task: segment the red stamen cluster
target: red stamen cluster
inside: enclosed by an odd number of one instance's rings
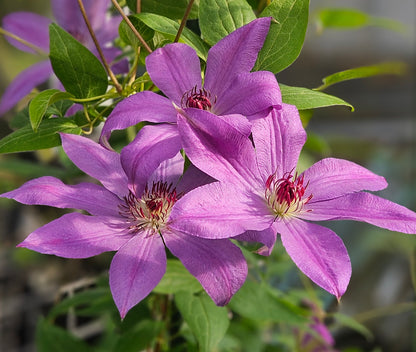
[[[195,85],[191,90],[185,93],[182,97],[181,102],[182,108],[195,108],[203,110],[211,110],[212,106],[211,99],[211,94],[207,90],[203,89],[198,89]],[[214,99],[215,104],[216,99]]]
[[[266,183],[265,197],[269,206],[277,216],[289,215],[301,211],[304,205],[308,203],[312,197],[312,194],[303,199],[308,184],[304,185],[304,177],[296,174],[294,177],[291,173],[287,173],[281,178],[277,180],[275,174],[270,175],[267,180]]]
[[[172,189],[172,184],[167,185],[167,182],[158,182],[154,182],[150,190],[147,185],[141,198],[137,198],[131,191],[128,196],[124,197],[125,203],[120,205],[120,215],[128,219],[130,231],[135,232],[146,227],[158,230],[165,225],[169,217],[172,208],[174,204],[180,197],[175,188]]]

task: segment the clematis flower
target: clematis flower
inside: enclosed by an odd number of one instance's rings
[[[0,195],[25,204],[39,204],[62,208],[82,209],[90,214],[69,213],[32,232],[19,246],[43,253],[68,258],[84,258],[94,256],[106,251],[117,251],[112,260],[109,273],[110,288],[116,305],[122,318],[136,304],[147,296],[163,277],[166,267],[165,245],[198,280],[217,305],[225,305],[244,282],[247,274],[247,265],[240,249],[229,240],[209,240],[187,235],[171,229],[170,213],[183,193],[205,182],[206,176],[191,166],[178,184],[183,171],[184,161],[180,153],[180,141],[174,127],[166,125],[155,129],[153,125],[144,127],[133,142],[121,150],[121,154],[108,150],[87,138],[74,135],[61,134],[63,148],[70,159],[84,172],[100,181],[102,186],[90,183],[66,185],[54,177],[43,177],[29,181],[16,190]]]
[[[35,54],[43,52],[46,59],[49,51],[49,25],[53,22],[48,18],[31,12],[15,12],[3,17],[3,28],[31,45],[31,47],[13,38],[6,36],[7,41],[20,50]],[[84,0],[84,7],[107,61],[111,63],[121,54],[121,50],[109,44],[118,36],[118,26],[121,20],[121,16],[106,16],[109,5],[106,1]],[[0,102],[0,114],[3,114],[13,107],[18,101],[31,92],[33,88],[47,81],[54,74],[49,59],[35,64],[21,72],[7,88]],[[56,23],[72,35],[98,57],[98,53],[88,31],[77,2],[73,0],[51,0],[52,8]],[[113,65],[113,70],[118,73],[127,71],[127,61],[123,60]]]
[[[264,71],[250,72],[256,61],[258,53],[262,47],[270,25],[270,18],[259,18],[244,26],[239,28],[221,40],[210,49],[208,53],[204,83],[202,84],[200,61],[194,49],[182,43],[169,44],[156,50],[146,58],[146,67],[152,81],[167,96],[165,97],[150,91],[139,92],[127,98],[118,104],[107,119],[103,127],[100,142],[109,148],[108,140],[113,130],[124,129],[143,121],[158,123],[176,123],[176,117],[177,113],[172,103],[184,109],[188,108],[205,110],[217,115],[241,114],[247,116],[267,112],[271,105],[281,105],[281,95],[276,79],[272,73]]]
[[[331,158],[321,160],[299,175],[295,170],[299,155],[306,138],[297,110],[294,106],[284,104],[282,109],[273,109],[267,117],[253,121],[252,136],[255,147],[247,136],[205,110],[182,111],[178,118],[178,125],[184,149],[191,162],[200,169],[219,181],[201,187],[188,193],[171,213],[175,230],[193,234],[202,238],[220,239],[238,236],[238,240],[253,241],[265,244],[259,253],[269,255],[279,232],[284,247],[297,266],[313,281],[339,299],[345,293],[351,274],[351,266],[347,251],[341,239],[331,230],[312,221],[351,219],[365,222],[394,231],[416,234],[416,212],[367,192],[384,189],[387,185],[385,179],[350,161]]]

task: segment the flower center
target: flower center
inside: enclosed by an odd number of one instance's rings
[[[203,110],[211,110],[212,106],[211,99],[211,94],[207,90],[203,89],[198,89],[195,85],[192,89],[184,93],[182,97],[181,102],[182,108],[195,108]],[[216,99],[215,97],[213,103],[215,103]]]
[[[130,231],[137,232],[145,228],[153,229],[154,231],[158,231],[165,226],[170,214],[172,208],[174,204],[180,197],[177,193],[175,188],[172,189],[172,184],[167,185],[167,182],[158,182],[154,182],[150,190],[147,185],[142,195],[139,199],[131,192],[124,199],[125,203],[119,206],[120,212],[119,210],[120,215],[126,218],[128,222]]]
[[[282,178],[277,179],[275,174],[270,175],[267,180],[266,183],[265,197],[268,204],[276,216],[281,218],[294,215],[302,210],[305,204],[309,202],[312,196],[304,197],[308,184],[304,185],[304,176],[299,177],[296,172],[294,176],[290,173],[286,173]]]

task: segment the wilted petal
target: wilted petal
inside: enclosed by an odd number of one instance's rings
[[[49,52],[49,26],[52,21],[44,16],[29,12],[15,12],[5,16],[2,20],[4,29],[27,42],[39,48],[47,53]],[[6,39],[14,46],[20,50],[32,53],[36,53],[36,51],[24,44],[6,35]]]
[[[168,123],[176,123],[176,111],[170,100],[151,91],[144,91],[135,94],[118,103],[107,119],[103,127],[100,139],[100,143],[109,148],[111,148],[108,141],[113,130],[120,130],[137,124],[140,122],[145,121],[159,123],[167,122]]]
[[[310,205],[313,211],[302,214],[302,218],[318,221],[323,220],[353,220],[366,222],[389,230],[411,234],[416,234],[416,213],[403,206],[371,194],[364,192],[358,192],[331,200],[319,202]]]
[[[265,112],[264,116],[272,106],[281,106],[282,102],[279,86],[273,73],[265,71],[258,71],[256,72],[239,74],[233,81],[228,89],[222,95],[218,97],[211,111],[217,115],[236,114],[240,114],[248,116],[261,112]]]
[[[109,217],[93,216],[89,216],[77,213],[69,213],[45,225],[31,233],[18,247],[24,247],[45,254],[51,254],[62,257],[69,258],[85,258],[97,255],[104,252],[118,250],[125,243],[129,240],[130,236],[122,225],[117,219]]]
[[[278,231],[281,235],[282,242],[287,252],[292,259],[302,272],[318,285],[337,297],[339,299],[345,292],[349,282],[351,274],[351,263],[346,249],[341,239],[330,229],[314,224],[295,219],[290,220],[279,223]]]
[[[124,170],[128,177],[129,189],[140,197],[150,177],[164,160],[172,158],[178,153],[181,148],[181,142],[176,125],[163,124],[156,126],[144,126],[139,132],[134,140],[128,145],[121,150],[121,160]]]
[[[305,181],[309,183],[307,191],[313,195],[310,206],[313,207],[313,203],[336,198],[347,194],[364,190],[377,191],[387,187],[387,183],[383,177],[377,175],[363,167],[350,161],[332,158],[328,158],[319,161],[313,165],[303,173]]]
[[[247,231],[240,235],[233,238],[239,241],[254,242],[260,243],[264,245],[264,246],[260,248],[255,252],[261,255],[268,256],[272,251],[276,241],[276,231],[272,225],[264,230],[260,231]]]
[[[165,231],[163,235],[166,245],[173,254],[178,257],[191,274],[196,277],[208,294],[218,306],[222,306],[226,305],[234,294],[238,291],[245,281],[247,274],[247,264],[243,255],[240,249],[228,240],[208,240],[173,232]]]
[[[93,215],[114,216],[118,216],[118,210],[117,206],[120,201],[118,197],[101,186],[89,183],[83,183],[75,185],[66,185],[59,180],[53,177],[47,176],[32,180],[27,182],[17,189],[0,195],[2,197],[13,199],[23,204],[36,205],[45,205],[60,208],[66,208],[81,209],[86,211]]]
[[[237,236],[248,230],[255,230],[260,231],[269,228],[274,218],[267,206],[262,196],[246,190],[239,188],[232,184],[217,182],[200,187],[188,193],[176,202],[170,215],[169,223],[171,228],[178,231],[186,234],[209,239],[223,239]]]
[[[300,152],[306,140],[306,133],[302,126],[296,106],[284,104],[281,109],[273,109],[267,117],[258,119],[252,121],[253,125],[252,129],[253,139],[255,144],[258,166],[259,169],[262,174],[264,181],[271,175],[276,172],[278,178],[282,177],[284,173],[293,171],[297,164]]]
[[[164,275],[166,268],[166,254],[162,239],[156,234],[143,232],[135,235],[115,254],[110,267],[109,278],[111,291],[116,305],[123,319],[128,311],[148,295],[158,283]]]
[[[178,128],[181,135],[183,147],[187,155],[194,165],[209,175],[221,181],[227,182],[238,183],[254,187],[258,185],[258,177],[255,158],[255,152],[251,142],[246,133],[248,129],[235,129],[235,123],[242,117],[239,115],[228,115],[226,119],[213,114],[207,111],[195,109],[187,109],[178,115]]]
[[[178,105],[180,105],[183,95],[194,87],[201,88],[201,72],[199,59],[194,49],[185,44],[179,43],[172,43],[156,50],[146,58],[146,68],[153,82],[164,94]]]
[[[207,64],[204,87],[214,95],[219,96],[223,95],[224,90],[228,88],[237,74],[250,72],[256,62],[258,53],[263,45],[269,29],[271,17],[257,19],[246,25],[234,31],[214,45],[209,51],[207,60]]]
[[[0,115],[5,113],[20,101],[24,97],[30,93],[34,88],[42,83],[46,82],[53,72],[51,65],[49,61],[43,61],[38,63],[31,66],[20,73],[12,82],[8,87],[1,98],[0,105]]]
[[[64,151],[76,166],[87,174],[101,182],[105,188],[119,196],[125,196],[128,192],[127,181],[127,177],[122,168],[120,160],[120,156],[117,152],[110,151],[90,139],[76,135],[70,134],[61,134],[62,144]]]

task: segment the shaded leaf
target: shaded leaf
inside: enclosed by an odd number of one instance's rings
[[[56,75],[62,83],[66,90],[77,98],[89,98],[101,95],[106,92],[108,84],[107,73],[99,60],[91,52],[68,33],[56,24],[51,24],[49,28],[50,46],[50,58],[53,70]]]
[[[178,292],[175,296],[175,302],[180,313],[199,343],[199,350],[205,352],[213,351],[215,347],[223,338],[229,326],[229,320],[226,308],[216,306],[209,296],[204,292],[198,295],[193,295],[192,293],[183,291],[184,292]]]
[[[334,313],[333,316],[336,320],[338,322],[342,325],[351,329],[352,329],[357,332],[364,336],[369,341],[373,339],[373,335],[371,331],[366,327],[351,317],[341,313]]]
[[[77,134],[81,134],[81,128],[74,123],[70,118],[53,118],[51,119],[43,120],[40,125],[37,132],[33,131],[32,127],[28,125],[20,129],[13,132],[0,140],[0,153],[8,153],[28,151],[36,150],[54,147],[61,144],[60,138],[58,132]]]
[[[170,18],[171,19],[182,19],[189,2],[189,0],[174,0],[176,1],[168,0],[141,0],[141,12],[152,13]],[[190,19],[194,19],[198,18],[198,10],[199,0],[195,0],[188,18]],[[127,0],[127,4],[133,13],[137,13],[137,0]]]
[[[199,24],[201,32],[201,35],[208,44],[213,45],[226,36],[238,28],[250,22],[256,18],[250,5],[244,0],[201,0],[199,8]]]
[[[271,25],[263,47],[259,53],[254,69],[255,71],[262,70],[267,70],[276,73],[280,72],[294,62],[300,53],[304,42],[308,22],[309,4],[309,0],[275,0],[261,12],[260,17],[272,16],[275,20]]]
[[[372,76],[389,74],[402,75],[406,72],[406,65],[401,62],[389,62],[368,66],[364,66],[346,70],[338,72],[324,78],[323,79],[323,84],[319,87],[315,90],[323,90],[332,85],[341,82],[349,80],[370,77]]]
[[[354,110],[352,105],[341,99],[337,97],[324,93],[318,91],[305,88],[301,87],[295,87],[279,84],[282,94],[282,98],[283,102],[289,104],[294,105],[300,110],[304,110],[338,105],[345,106],[349,107],[353,112]]]
[[[195,277],[190,274],[180,261],[172,259],[168,259],[166,272],[159,284],[154,288],[153,292],[164,294],[173,294],[182,291],[186,291],[192,293],[196,292],[201,291],[202,287]]]
[[[42,119],[46,112],[48,107],[58,101],[66,99],[73,97],[70,93],[64,92],[57,89],[50,89],[43,91],[34,97],[31,101],[29,105],[29,116],[32,129],[36,132],[42,120]]]
[[[142,44],[135,35],[131,29],[127,24],[125,20],[122,20],[119,26],[119,33],[120,37],[125,43],[130,45],[137,50],[137,47],[142,46]],[[149,46],[154,35],[154,31],[139,20],[136,16],[133,15],[128,17],[130,21],[146,42]]]

